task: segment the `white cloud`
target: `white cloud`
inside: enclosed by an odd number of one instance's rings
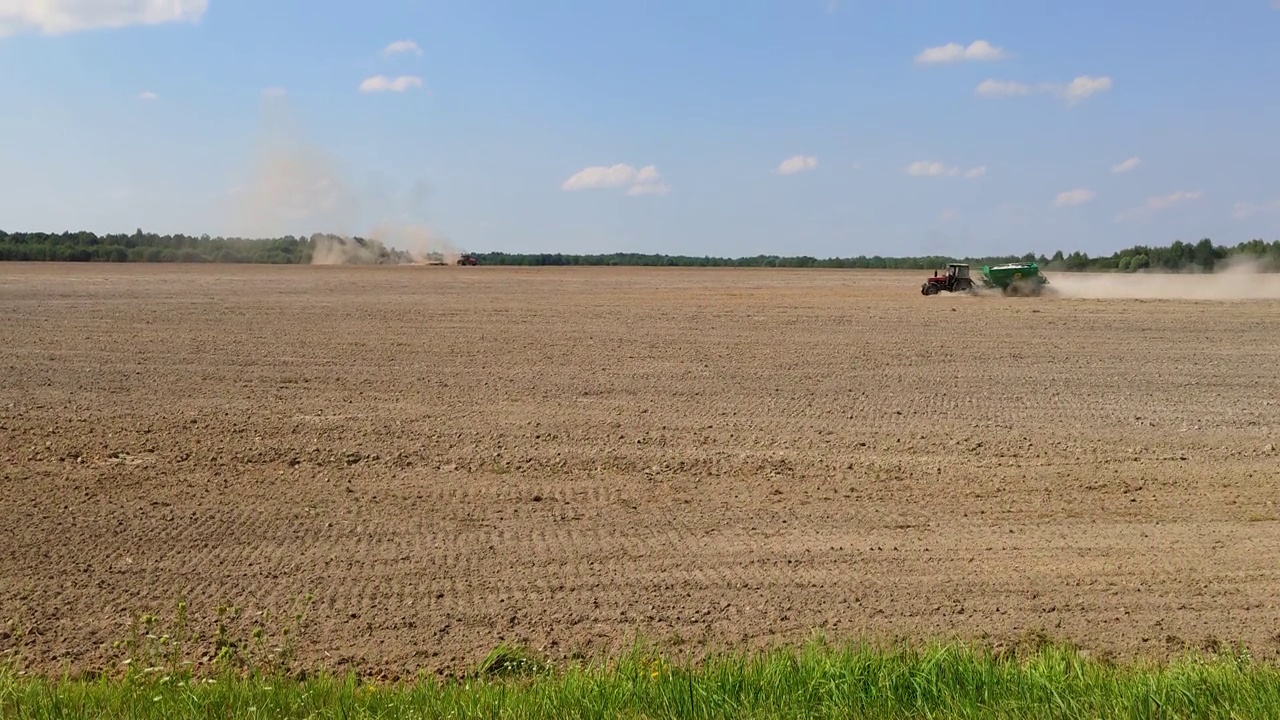
[[[364,79],[359,87],[360,92],[368,93],[373,92],[403,92],[413,87],[422,87],[422,82],[419,77],[404,75],[392,79],[382,75],[377,75]]]
[[[1024,96],[1029,94],[1031,90],[1026,84],[1013,81],[1003,81],[992,79],[986,79],[975,88],[975,94],[988,97],[1009,96]]]
[[[1062,90],[1062,95],[1071,103],[1077,102],[1096,93],[1110,90],[1112,86],[1112,80],[1107,76],[1096,78],[1089,76],[1078,76]]]
[[[382,54],[385,57],[403,53],[411,53],[420,56],[424,55],[422,49],[413,40],[398,40],[389,44],[383,49]]]
[[[1092,200],[1097,196],[1094,191],[1084,188],[1079,188],[1073,190],[1062,192],[1057,195],[1054,202],[1055,206],[1062,207],[1079,206]]]
[[[650,183],[659,181],[660,177],[653,165],[642,167],[635,175],[635,181],[638,183]]]
[[[972,179],[984,176],[987,171],[986,166],[980,166],[964,171],[957,167],[934,161],[917,161],[910,164],[905,170],[908,175],[923,177],[952,177],[962,175],[966,178]]]
[[[1235,203],[1232,210],[1232,216],[1237,219],[1243,219],[1261,213],[1280,213],[1280,198],[1270,202],[1259,204],[1244,202],[1243,201]],[[1280,0],[1276,0],[1278,9],[1280,9]]]
[[[635,181],[637,176],[637,171],[632,166],[624,164],[616,164],[612,166],[596,166],[588,167],[578,172],[563,183],[562,188],[568,190],[595,189],[619,187]]]
[[[207,9],[208,0],[0,0],[0,36],[14,35],[26,31],[34,31],[49,35],[59,35],[95,29],[111,29],[134,25],[154,25],[178,22],[199,23]]]
[[[1111,167],[1111,172],[1115,174],[1123,173],[1131,171],[1141,163],[1141,159],[1137,157],[1131,157]]]
[[[1113,83],[1110,77],[1078,76],[1068,84],[1056,83],[1040,83],[1033,87],[1029,85],[1015,81],[998,80],[989,78],[975,87],[975,94],[985,97],[1026,96],[1032,93],[1047,93],[1057,95],[1072,105],[1094,94],[1111,89]]]
[[[137,99],[145,101],[153,101],[158,99],[159,97],[157,94],[151,91],[144,91],[137,96]]]
[[[626,194],[630,196],[655,195],[666,195],[671,188],[663,181],[655,166],[651,165],[637,169],[627,164],[620,164],[609,166],[593,166],[585,168],[567,179],[562,185],[562,189],[569,191],[592,189],[609,189],[630,186]]]
[[[956,174],[958,169],[944,165],[943,163],[930,161],[916,161],[907,167],[906,172],[911,175],[916,176],[929,176],[934,177],[939,176]]]
[[[795,155],[781,162],[775,170],[778,174],[789,175],[814,169],[817,163],[816,156],[811,156]]]
[[[1202,194],[1200,191],[1178,191],[1168,195],[1149,198],[1145,206],[1154,210],[1163,209],[1179,203],[1195,200],[1200,198]]]
[[[265,97],[281,97],[286,95],[287,93],[283,87],[274,86],[265,88],[261,91],[261,95]]]
[[[948,64],[965,61],[991,61],[1003,59],[1008,55],[1003,49],[993,46],[987,40],[977,40],[966,47],[957,43],[951,43],[941,46],[927,48],[916,56],[915,60],[917,64]]]
[[[1273,9],[1280,10],[1280,0],[1272,0],[1271,3],[1271,8]]]
[[[1202,195],[1202,191],[1177,191],[1167,195],[1151,197],[1141,206],[1120,213],[1115,219],[1124,220],[1147,215],[1184,203],[1199,199]]]

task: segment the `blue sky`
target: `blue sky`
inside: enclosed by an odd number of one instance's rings
[[[601,252],[628,251],[724,255],[973,254],[1080,249],[1097,254],[1127,246],[1211,237],[1221,243],[1280,236],[1280,9],[1270,0],[1049,2],[1029,0],[962,2],[811,0],[594,2],[335,0],[17,0],[0,4],[0,229],[271,235],[323,231],[382,236],[401,246],[445,243],[469,251]]]

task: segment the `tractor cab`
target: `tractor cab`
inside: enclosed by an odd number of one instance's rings
[[[935,269],[931,281],[942,283],[949,285],[953,283],[958,279],[968,279],[970,275],[969,265],[962,263],[948,263],[945,274]]]
[[[933,277],[926,280],[921,289],[923,295],[933,295],[944,290],[948,292],[965,292],[973,290],[973,283],[970,277],[970,265],[962,263],[948,263],[945,275],[935,270]]]

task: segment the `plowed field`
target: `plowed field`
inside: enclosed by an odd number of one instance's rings
[[[785,270],[246,267],[15,264],[0,270],[0,650],[35,669],[98,668],[117,663],[135,613],[171,614],[179,598],[189,602],[190,627],[209,634],[218,605],[242,608],[241,626],[267,611],[272,623],[311,600],[294,638],[298,662],[390,673],[462,670],[500,642],[524,643],[557,658],[613,652],[640,636],[682,650],[803,640],[814,628],[835,636],[1007,638],[1037,629],[1103,653],[1158,655],[1187,644],[1242,641],[1259,654],[1276,654],[1280,620],[1280,303],[920,296],[920,273]]]

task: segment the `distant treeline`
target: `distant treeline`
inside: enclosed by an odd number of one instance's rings
[[[626,266],[848,268],[925,270],[942,268],[951,262],[965,262],[975,266],[1013,262],[1037,262],[1046,270],[1073,271],[1110,271],[1133,272],[1142,270],[1174,272],[1195,269],[1210,271],[1229,257],[1241,255],[1257,259],[1270,270],[1280,271],[1280,241],[1253,240],[1230,247],[1216,245],[1208,238],[1193,244],[1178,241],[1167,247],[1136,246],[1108,256],[1093,257],[1079,251],[1068,254],[1059,251],[1050,256],[1035,254],[957,258],[945,256],[898,257],[862,256],[843,258],[817,258],[809,256],[762,255],[738,258],[625,253],[583,255],[557,254],[512,254],[497,252],[471,254],[483,265],[550,266]]]
[[[408,253],[387,248],[377,241],[357,237],[348,238],[327,234],[314,234],[308,237],[285,236],[278,238],[260,239],[178,235],[162,235],[138,231],[132,234],[97,235],[90,232],[41,233],[37,232],[8,233],[0,230],[0,261],[143,262],[309,264],[319,252],[337,262],[344,258],[371,264],[393,264],[413,261]]]
[[[589,254],[536,253],[516,254],[499,252],[471,253],[482,265],[539,266],[779,267],[784,268],[868,268],[924,270],[943,267],[949,262],[966,262],[976,265],[1035,260],[1047,271],[1159,271],[1212,270],[1228,257],[1243,256],[1259,261],[1263,268],[1280,272],[1280,241],[1253,240],[1228,247],[1214,244],[1208,237],[1193,244],[1179,241],[1165,247],[1137,246],[1106,256],[1091,257],[1083,252],[976,257],[956,258],[944,256],[901,257],[863,256],[840,258],[764,255],[737,258],[631,253]],[[414,261],[407,252],[385,248],[379,241],[324,234],[258,239],[144,233],[141,229],[132,234],[97,235],[89,232],[37,233],[0,231],[0,261],[157,262],[185,262],[308,264],[316,257],[324,261],[393,264]],[[429,258],[440,261],[444,256]]]

